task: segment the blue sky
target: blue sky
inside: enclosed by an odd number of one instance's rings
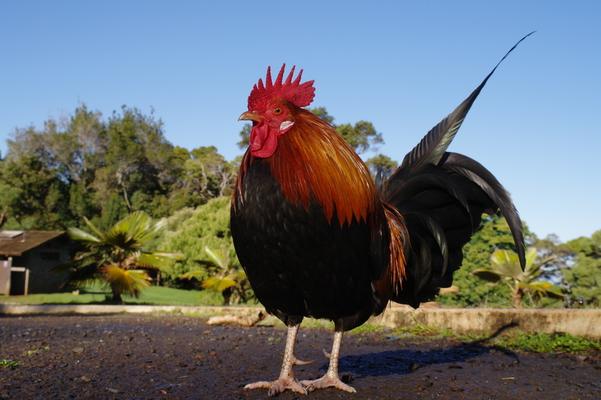
[[[5,140],[16,127],[40,126],[46,118],[68,116],[81,101],[106,115],[126,104],[150,113],[151,108],[164,121],[166,136],[172,143],[189,148],[215,144],[228,159],[240,153],[236,145],[241,124],[235,120],[245,108],[248,92],[269,65],[294,64],[305,69],[305,79],[314,79],[317,92],[314,106],[326,106],[337,122],[372,121],[387,141],[379,150],[398,160],[436,123],[461,102],[512,44],[531,29],[538,32],[523,43],[499,69],[476,103],[450,149],[474,157],[490,169],[511,192],[523,218],[540,237],[553,232],[566,240],[601,229],[601,185],[600,172],[601,134],[597,118],[601,110],[601,1],[412,2],[256,1],[252,2],[146,1],[21,1],[0,4],[0,151],[6,152]]]

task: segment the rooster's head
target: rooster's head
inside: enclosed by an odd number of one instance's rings
[[[269,66],[267,70],[265,85],[261,78],[254,86],[248,98],[248,110],[240,116],[240,120],[250,120],[253,124],[250,136],[250,151],[253,156],[261,158],[268,158],[276,151],[279,137],[289,131],[295,125],[295,116],[299,108],[307,106],[311,103],[314,97],[315,89],[312,81],[301,83],[302,69],[293,81],[295,67],[293,66],[285,80],[283,79],[285,68],[284,63],[273,83]]]

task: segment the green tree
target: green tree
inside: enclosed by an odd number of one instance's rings
[[[474,270],[487,267],[490,262],[490,258],[494,250],[501,249],[515,250],[510,230],[503,217],[484,215],[481,229],[473,235],[470,241],[463,249],[463,259],[462,266],[453,275],[453,285],[458,290],[437,297],[437,301],[443,304],[462,307],[493,306],[509,306],[511,296],[509,288],[504,285],[491,285],[483,284],[482,280],[473,274]],[[531,237],[526,228],[526,238]]]
[[[73,220],[67,206],[68,189],[65,183],[59,179],[42,161],[34,156],[30,155],[17,159],[9,158],[3,162],[0,171],[0,208],[7,216],[6,228],[45,229],[62,228],[63,222]]]
[[[334,117],[330,115],[325,107],[314,107],[316,108],[311,108],[310,110],[313,114],[317,116],[322,120],[328,123],[329,124],[334,126]]]
[[[8,142],[9,151],[0,162],[0,207],[6,217],[5,226],[11,228],[61,229],[78,224],[86,217],[103,229],[107,229],[130,212],[142,210],[154,217],[166,216],[183,207],[196,207],[214,197],[229,194],[235,177],[236,163],[229,163],[211,146],[198,148],[191,151],[172,145],[165,139],[162,122],[152,114],[146,115],[136,108],[124,107],[104,121],[100,113],[89,110],[85,105],[80,105],[70,117],[47,120],[41,128],[29,127],[15,130]]]
[[[528,296],[531,301],[546,297],[564,298],[560,288],[547,281],[539,280],[543,273],[543,266],[553,259],[539,259],[536,248],[530,246],[526,253],[526,262],[525,269],[522,271],[518,256],[514,251],[499,249],[495,250],[491,256],[490,262],[490,266],[474,270],[473,273],[480,278],[489,282],[497,283],[502,282],[506,283],[511,291],[513,308],[521,308],[524,296]]]
[[[212,290],[218,293],[223,297],[223,301],[225,305],[244,303],[252,296],[252,289],[244,271],[236,258],[231,258],[231,250],[227,248],[217,250],[205,246],[204,250],[209,259],[203,260],[196,260],[203,269],[194,269],[180,276],[180,279],[198,280],[204,289]],[[202,278],[208,274],[209,277]]]
[[[359,154],[361,154],[384,142],[383,139],[382,134],[377,132],[372,122],[360,120],[354,124],[347,123],[336,126],[336,130],[355,151]]]
[[[367,165],[373,177],[377,179],[381,180],[385,179],[391,175],[394,170],[398,167],[398,163],[389,157],[383,154],[378,154],[370,158],[366,162]]]
[[[162,146],[170,146],[164,139],[162,129],[162,123],[151,116],[145,116],[138,110],[124,107],[121,114],[115,113],[109,120],[107,126],[108,143],[104,166],[97,171],[94,183],[98,202],[103,205],[113,193],[119,193],[127,210],[142,209],[148,211],[150,205],[147,197],[138,197],[138,204],[132,204],[132,197],[139,192],[143,194],[158,195],[164,194],[164,189],[161,184],[157,159],[163,151]]]
[[[185,207],[196,207],[205,203],[209,200],[213,198],[230,195],[232,187],[235,181],[238,164],[233,162],[228,162],[217,150],[216,146],[204,146],[193,149],[185,154],[182,173],[177,183],[173,186],[169,200],[172,211],[178,210]]]
[[[2,193],[2,196],[0,196],[0,229],[8,222],[9,217],[9,213],[11,210],[11,206],[16,203],[16,199],[18,199],[18,191],[13,187],[9,186],[6,182],[4,177],[5,173],[4,170],[6,163],[2,157],[0,152],[0,193]]]
[[[252,125],[248,123],[245,123],[239,133],[240,140],[237,143],[240,149],[245,149],[249,146],[250,142],[250,137],[251,129]]]
[[[213,276],[217,279],[208,281],[208,287],[219,287],[221,278],[230,275],[237,277],[236,282],[242,282],[241,287],[245,288],[241,273],[242,269],[236,255],[231,236],[229,225],[230,205],[231,199],[227,197],[220,197],[211,200],[205,204],[195,209],[188,208],[179,211],[167,219],[167,227],[158,242],[161,248],[182,254],[182,258],[175,264],[166,278],[173,284],[178,284],[183,277],[188,282],[192,277],[199,282],[204,282]],[[245,289],[244,295],[247,301],[254,296]]]
[[[574,256],[573,252],[566,244],[561,242],[556,234],[548,234],[545,238],[539,239],[538,238],[533,242],[533,246],[536,247],[539,257],[549,259],[550,261],[544,265],[541,277],[543,279],[562,284],[562,286],[565,286],[563,275],[564,270],[568,268]]]
[[[210,200],[205,204],[195,209],[188,208],[180,210],[166,219],[166,228],[158,240],[158,246],[168,251],[180,253],[182,257],[165,277],[175,283],[178,277],[190,271],[200,269],[197,260],[211,261],[210,257],[206,252],[204,248],[228,250],[227,257],[233,261],[236,257],[229,227],[229,217],[230,197],[221,197]],[[209,276],[208,271],[201,269],[203,275],[198,277],[199,282]]]
[[[106,231],[100,229],[87,219],[83,219],[89,230],[84,230],[77,228],[69,228],[68,233],[71,238],[81,243],[85,249],[76,255],[74,264],[70,266],[70,274],[69,281],[75,284],[85,284],[91,281],[100,281],[106,283],[111,289],[113,302],[122,304],[122,295],[125,294],[137,297],[143,289],[149,285],[149,277],[146,271],[151,270],[159,271],[167,269],[178,256],[177,254],[149,250],[148,245],[160,231],[164,228],[165,220],[155,221],[144,212],[134,212],[119,221]]]
[[[106,142],[103,163],[97,166],[92,183],[89,185],[94,194],[93,202],[101,210],[93,220],[103,228],[107,228],[131,211],[143,210],[155,218],[168,215],[172,210],[170,206],[169,198],[183,175],[186,150],[172,146],[165,138],[162,121],[155,118],[153,114],[145,115],[139,109],[123,106],[120,113],[116,112],[104,123]]]
[[[9,185],[17,191],[21,200],[30,197],[35,193],[37,206],[12,204],[10,214],[15,216],[17,227],[62,228],[73,223],[82,216],[92,214],[97,211],[93,205],[90,184],[93,180],[96,167],[102,162],[106,143],[99,114],[90,111],[83,105],[78,107],[72,117],[58,121],[51,119],[45,122],[42,130],[31,127],[24,129],[16,129],[8,143],[9,148],[8,157],[10,167],[0,178],[0,182]]]
[[[587,306],[594,307],[601,307],[601,230],[597,230],[590,238],[582,237],[568,242],[567,245],[573,252],[574,260],[572,267],[564,270],[564,275],[570,291],[575,300],[580,301]]]

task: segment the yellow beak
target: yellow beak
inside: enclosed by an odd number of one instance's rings
[[[240,121],[245,120],[253,121],[258,122],[262,121],[263,117],[258,114],[248,111],[241,114],[238,120]]]

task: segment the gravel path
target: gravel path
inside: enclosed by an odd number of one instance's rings
[[[279,371],[285,335],[284,329],[266,327],[252,328],[210,327],[199,319],[176,316],[146,316],[115,315],[111,316],[70,316],[0,317],[0,358],[19,361],[17,368],[0,368],[0,399],[261,399],[266,397],[266,391],[245,392],[241,387],[248,382],[275,378]],[[357,394],[351,395],[330,390],[311,393],[307,399],[541,399],[601,399],[601,354],[580,356],[502,352],[486,346],[464,344],[452,341],[387,338],[380,334],[349,335],[344,338],[340,370],[344,379],[357,389]],[[328,365],[321,349],[331,347],[331,332],[317,329],[301,329],[296,352],[299,358],[316,360],[313,364],[294,368],[299,379],[317,378]],[[278,399],[291,399],[299,396],[286,392]]]

